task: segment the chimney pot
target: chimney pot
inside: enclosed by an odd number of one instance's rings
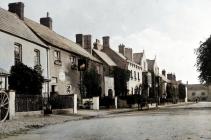
[[[8,11],[14,13],[22,20],[24,20],[24,3],[20,2],[16,2],[18,3],[9,3],[8,7],[9,7]]]

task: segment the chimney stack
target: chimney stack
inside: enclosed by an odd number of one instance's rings
[[[103,47],[100,42],[100,40],[96,39],[96,42],[92,45],[94,45],[94,49],[101,51],[103,48]]]
[[[167,74],[167,79],[171,80],[176,81],[176,75],[171,73],[172,74]]]
[[[8,8],[9,6],[9,10],[7,11],[14,13],[22,20],[24,20],[24,3],[20,2],[16,2],[18,3],[9,3]]]
[[[47,11],[47,16],[46,17],[40,18],[40,24],[41,24],[47,27],[52,30],[52,19],[53,18],[49,17],[49,13]]]
[[[133,53],[132,48],[125,48],[125,55],[124,56],[131,61],[133,61]]]
[[[84,45],[84,38],[83,34],[76,34],[76,43],[79,44],[83,49]]]
[[[110,41],[109,43],[110,37],[109,36],[105,36],[101,39],[103,39],[103,48],[109,48],[110,46]]]
[[[166,77],[166,71],[164,70],[162,70],[162,75]]]
[[[84,49],[88,52],[92,54],[92,36],[90,35],[76,34],[76,43],[78,44]]]
[[[92,54],[92,36],[90,35],[84,35],[84,49],[91,54]]]
[[[119,47],[119,53],[122,53],[120,54],[125,55],[125,45],[124,44],[120,44]]]

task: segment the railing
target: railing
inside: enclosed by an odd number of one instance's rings
[[[15,102],[15,111],[18,112],[36,111],[42,110],[43,104],[42,100],[42,96],[40,95],[16,95]]]

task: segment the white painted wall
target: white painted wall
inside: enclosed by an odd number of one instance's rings
[[[143,52],[143,56],[141,62],[142,71],[145,72],[149,71],[148,70],[147,60],[146,59],[145,52]]]
[[[4,32],[0,32],[0,67],[8,71],[9,72],[11,68],[14,64],[14,47],[15,47],[14,43],[18,43],[22,45],[22,62],[28,66],[33,68],[34,66],[34,49],[36,49],[40,50],[40,59],[43,71],[43,73],[42,73],[45,78],[48,78],[47,65],[47,49],[35,44],[19,38],[5,33]]]
[[[135,93],[135,89],[137,85],[139,87],[140,84],[142,84],[142,72],[141,65],[139,65],[133,62],[129,61],[128,62],[128,69],[129,71],[133,70],[132,71],[133,78],[132,79],[130,78],[127,84],[128,85],[129,95],[133,94]],[[136,78],[135,80],[134,74],[134,70],[136,73]],[[138,80],[138,72],[139,74],[139,79],[141,80]],[[133,88],[133,93],[132,91]]]
[[[9,94],[9,118],[10,120],[14,119],[15,115],[15,92],[14,91],[10,91]]]
[[[93,110],[99,110],[99,97],[93,97]]]
[[[105,96],[108,96],[108,90],[111,89],[112,89],[113,93],[113,98],[115,96],[114,83],[114,79],[115,78],[106,76],[104,77],[105,87]]]

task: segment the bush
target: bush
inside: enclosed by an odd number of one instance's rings
[[[86,94],[87,96],[85,97],[91,98],[89,97],[100,96],[101,94],[101,86],[100,88],[101,82],[100,76],[97,72],[95,68],[91,68],[90,70],[86,71],[85,72],[83,76],[83,83],[86,89],[87,94]]]
[[[17,94],[34,95],[40,95],[42,92],[42,84],[44,83],[44,79],[42,75],[35,70],[21,63],[19,63],[11,67],[11,71],[9,72],[11,73],[9,77],[9,89],[15,90]]]
[[[109,108],[115,105],[115,101],[112,97],[108,96],[104,96],[106,97],[100,98],[100,106],[106,106],[104,107]]]
[[[134,95],[129,95],[131,96],[127,96],[127,104],[131,106],[132,105],[136,103],[136,99]]]

